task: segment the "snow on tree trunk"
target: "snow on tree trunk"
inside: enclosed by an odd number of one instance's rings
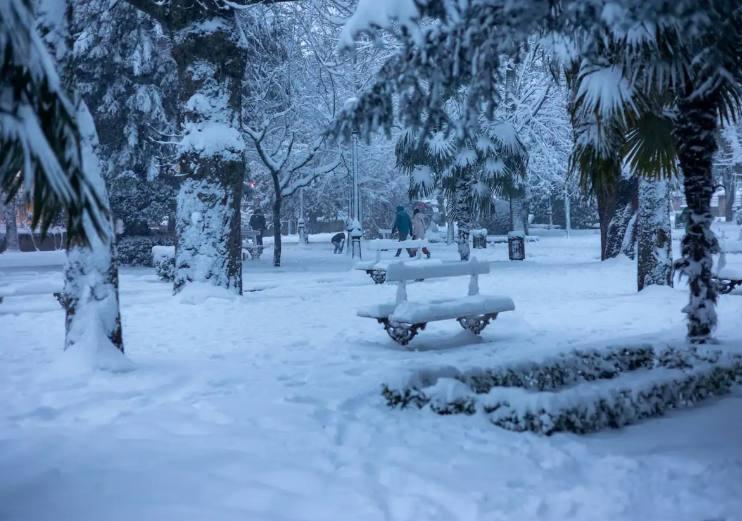
[[[16,205],[15,198],[14,198],[4,204],[3,215],[6,226],[6,251],[19,251],[19,241],[16,217]]]
[[[121,321],[119,309],[118,276],[112,223],[108,219],[104,224],[102,237],[97,234],[92,222],[86,217],[85,227],[89,238],[89,245],[74,240],[68,247],[67,260],[64,272],[64,303],[66,312],[65,327],[65,350],[73,353],[84,367],[120,370],[129,366],[127,360],[119,355],[124,351]],[[104,204],[108,207],[108,195],[100,172],[99,161],[96,151],[97,141],[93,120],[84,103],[79,101],[77,117],[81,132],[83,170]]]
[[[637,223],[638,211],[632,213],[632,215],[628,222],[621,246],[621,253],[631,259],[635,258],[636,253],[637,233]]]
[[[206,282],[238,293],[242,292],[240,220],[239,208],[245,171],[244,154],[245,145],[240,130],[241,84],[245,68],[245,54],[240,44],[233,11],[225,10],[224,16],[189,2],[177,1],[170,4],[169,24],[173,35],[173,53],[179,74],[179,127],[182,137],[179,148],[179,170],[184,179],[178,192],[176,218],[176,249],[174,289],[176,293],[192,282]]]
[[[461,173],[456,181],[454,200],[454,207],[452,213],[458,229],[457,242],[458,250],[461,261],[468,261],[470,256],[470,244],[469,246],[470,231],[472,227],[473,208],[470,185],[470,175]]]
[[[525,204],[525,199],[521,196],[512,196],[510,199],[510,209],[511,231],[516,231],[526,233],[527,223]]]
[[[736,183],[737,173],[736,164],[734,166],[725,170],[723,178],[726,196],[725,199],[725,203],[724,214],[726,222],[734,222],[734,211],[736,196],[736,190],[737,188]]]
[[[639,183],[639,206],[637,224],[637,261],[638,287],[639,291],[650,285],[672,285],[672,249],[670,211],[670,192],[669,183],[664,180],[655,181],[646,179],[642,179]]]
[[[64,271],[63,303],[65,308],[65,361],[74,370],[99,368],[117,370],[129,368],[131,363],[123,356],[124,348],[120,314],[118,288],[118,268],[116,262],[113,227],[110,217],[110,205],[107,191],[101,173],[98,151],[99,143],[94,121],[83,99],[77,99],[75,106],[75,116],[80,134],[81,170],[108,218],[101,219],[97,229],[90,214],[83,214],[82,222],[88,242],[84,242],[77,237],[71,237],[67,247],[67,260]],[[74,44],[73,38],[78,32],[73,15],[74,7],[71,0],[64,2],[50,0],[39,4],[39,24],[43,29],[45,40],[61,67],[64,84],[75,94],[77,89],[78,72],[72,51]]]
[[[634,176],[629,178],[619,179],[613,199],[605,210],[607,220],[605,246],[603,251],[602,260],[614,258],[623,253],[633,259],[633,240],[624,243],[627,234],[631,235],[633,231],[630,226],[636,212],[636,196],[638,188],[638,179]]]
[[[454,242],[455,238],[455,224],[452,218],[448,217],[446,224],[446,244],[450,245]]]
[[[688,339],[694,343],[703,343],[709,340],[717,322],[716,306],[717,292],[712,280],[713,254],[719,252],[719,244],[711,228],[713,220],[710,205],[714,189],[712,170],[712,161],[716,148],[715,132],[717,128],[717,119],[715,105],[711,96],[695,95],[679,99],[678,114],[674,131],[678,146],[678,161],[683,174],[685,196],[689,212],[685,235],[681,243],[681,257],[676,264],[676,268],[688,278],[690,300],[682,311],[687,314]]]
[[[281,213],[282,199],[279,194],[275,194],[275,198],[272,207],[273,231],[274,240],[273,259],[273,263],[274,267],[280,267],[281,260],[282,246],[281,223]]]

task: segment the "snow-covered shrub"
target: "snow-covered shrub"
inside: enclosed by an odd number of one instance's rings
[[[624,387],[597,386],[584,395],[581,388],[570,389],[561,393],[536,393],[531,397],[524,391],[482,403],[482,408],[495,425],[514,431],[531,431],[547,435],[557,432],[589,433],[608,428],[616,428],[636,422],[642,419],[659,416],[672,409],[690,407],[707,398],[728,393],[732,386],[739,377],[739,369],[729,366],[704,364],[687,370],[676,369],[647,371],[642,374],[643,378],[636,378]]]
[[[155,246],[172,246],[174,243],[174,237],[156,235],[158,236],[124,236],[118,239],[117,244],[117,254],[119,265],[140,266],[145,266],[149,267],[153,266],[152,248]]]
[[[174,246],[153,246],[151,249],[152,259],[152,263],[159,278],[164,281],[170,282],[174,281],[175,269],[175,250]]]
[[[649,345],[603,351],[578,351],[558,356],[540,363],[525,363],[493,369],[462,372],[450,367],[437,370],[425,370],[414,374],[399,386],[384,385],[382,392],[390,407],[408,407],[427,408],[439,414],[487,414],[494,424],[511,430],[522,431],[528,430],[548,435],[560,431],[583,433],[623,426],[647,417],[658,416],[670,409],[690,406],[705,398],[726,393],[734,383],[742,381],[742,357],[732,357],[716,351],[705,352],[670,349],[655,351]]]

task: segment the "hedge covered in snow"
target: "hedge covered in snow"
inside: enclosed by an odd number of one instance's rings
[[[155,246],[151,248],[152,263],[159,278],[164,281],[170,282],[174,281],[175,267],[175,250],[174,246]]]
[[[562,431],[584,433],[631,424],[641,419],[661,415],[671,409],[689,407],[707,398],[727,393],[734,384],[742,382],[742,357],[725,355],[718,351],[701,352],[696,349],[679,350],[675,349],[653,350],[649,345],[603,351],[576,351],[538,363],[524,363],[490,370],[462,372],[452,368],[418,372],[399,386],[383,385],[383,392],[389,406],[403,408],[409,406],[428,409],[439,414],[486,414],[495,425],[514,431],[531,431],[547,435]]]
[[[150,236],[126,236],[120,237],[117,241],[117,259],[120,265],[139,266],[153,266],[152,248],[156,246],[172,246],[174,243],[174,237],[162,235],[154,235]]]

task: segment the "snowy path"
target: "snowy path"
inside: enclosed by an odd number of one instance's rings
[[[0,305],[0,389],[4,406],[0,412],[0,520],[360,520],[665,520],[742,519],[742,392],[695,409],[612,432],[589,436],[556,435],[550,438],[501,431],[480,417],[442,417],[414,410],[389,411],[379,394],[380,384],[406,369],[450,364],[461,368],[546,355],[580,345],[595,345],[626,337],[682,339],[684,289],[654,289],[638,296],[634,291],[634,267],[627,261],[596,262],[597,236],[587,235],[571,239],[549,238],[527,245],[527,262],[507,263],[504,244],[477,255],[494,261],[491,274],[480,279],[481,291],[512,295],[517,311],[503,315],[476,340],[451,321],[433,324],[411,343],[416,352],[399,349],[374,321],[354,316],[358,306],[393,299],[394,286],[374,286],[365,274],[351,271],[348,257],[330,255],[326,245],[287,246],[284,267],[274,271],[268,258],[245,265],[246,296],[232,300],[210,299],[196,305],[185,303],[147,269],[124,269],[121,275],[126,350],[138,368],[130,373],[71,377],[60,370],[63,314],[55,300],[32,297]],[[742,349],[742,333],[737,331],[742,295],[721,296],[719,339],[723,348]],[[410,298],[464,295],[465,279],[410,284]],[[433,248],[433,254],[453,259],[456,251]],[[0,271],[8,279],[24,275]]]

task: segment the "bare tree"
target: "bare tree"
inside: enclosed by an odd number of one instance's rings
[[[274,241],[273,265],[277,267],[281,264],[281,212],[284,198],[293,196],[299,189],[309,186],[320,176],[333,171],[342,163],[339,158],[322,165],[312,167],[324,144],[324,138],[307,152],[298,152],[296,148],[296,135],[292,132],[287,141],[282,139],[272,151],[266,143],[266,138],[270,127],[265,127],[260,130],[246,128],[245,132],[250,137],[263,164],[270,174],[273,192],[272,209],[272,222]],[[284,133],[289,134],[289,129],[284,126]]]

